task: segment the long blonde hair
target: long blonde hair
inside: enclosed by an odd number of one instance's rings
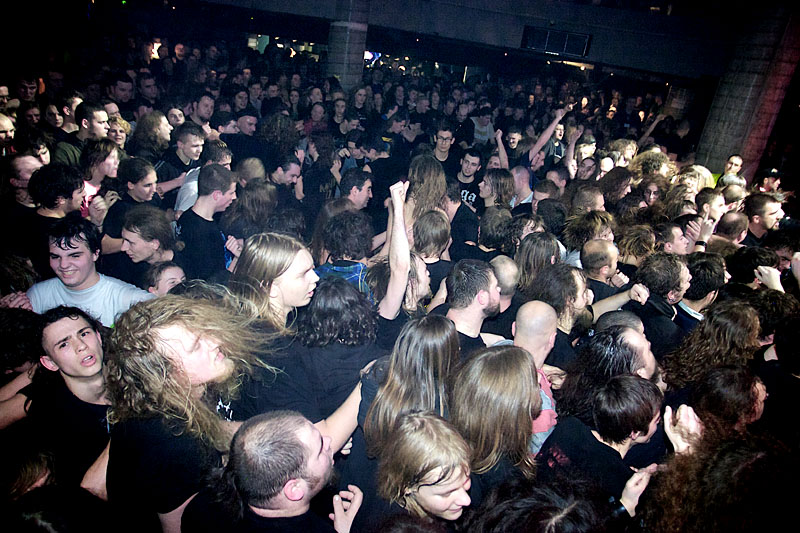
[[[542,404],[533,356],[524,349],[513,346],[488,347],[476,351],[455,375],[450,393],[451,421],[472,448],[471,468],[473,472],[480,474],[491,470],[505,456],[521,470],[526,477],[532,478],[535,470],[534,463],[528,451],[528,445],[532,432],[532,422],[540,413]]]
[[[133,418],[162,417],[174,424],[181,433],[186,432],[210,444],[219,451],[227,451],[231,436],[215,409],[219,400],[226,401],[236,397],[243,376],[252,373],[254,366],[270,367],[256,357],[261,348],[259,338],[254,327],[256,317],[238,312],[239,307],[230,302],[195,299],[173,295],[166,296],[134,305],[116,321],[106,353],[107,387],[112,406],[109,416],[110,423],[118,423]],[[161,340],[160,331],[175,324],[200,338],[207,338],[219,342],[220,350],[233,364],[233,372],[222,381],[205,385],[204,394],[197,398],[196,389],[186,378],[180,363],[169,354],[170,348]]]
[[[299,252],[307,249],[300,241],[289,236],[273,233],[260,233],[252,236],[246,240],[235,269],[229,281],[229,288],[233,293],[254,303],[259,310],[261,318],[266,319],[278,332],[286,332],[286,327],[283,316],[270,296],[272,285],[279,276],[286,272]]]
[[[408,196],[415,203],[412,216],[415,221],[424,213],[437,208],[446,192],[446,178],[441,164],[432,154],[423,154],[414,158],[411,162],[408,174],[409,185]]]

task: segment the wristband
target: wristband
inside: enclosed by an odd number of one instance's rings
[[[700,246],[707,247],[707,242],[705,241],[696,241],[695,244],[695,246]]]

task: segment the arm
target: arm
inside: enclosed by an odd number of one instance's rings
[[[405,198],[409,182],[398,182],[390,187],[393,217],[392,224],[392,236],[389,245],[389,256],[390,277],[386,294],[378,305],[379,314],[388,320],[393,320],[399,312],[405,296],[410,266],[410,250],[405,225],[404,211]]]
[[[157,190],[158,194],[162,196],[166,193],[180,187],[184,184],[186,176],[186,172],[179,174],[179,176],[171,180],[158,183]]]
[[[163,533],[181,533],[181,518],[185,509],[191,501],[197,494],[194,494],[177,508],[169,513],[160,513],[158,514]]]
[[[584,130],[583,126],[578,126],[571,134],[568,139],[568,144],[565,150],[564,161],[568,163],[575,160],[574,154],[576,145],[578,140],[582,135]],[[568,164],[566,168],[570,168]],[[575,176],[572,176],[574,180]]]
[[[27,414],[24,407],[27,397],[22,394],[16,394],[9,399],[0,401],[0,429],[4,429],[14,423],[26,417]]]
[[[90,467],[87,471],[82,480],[80,486],[106,502],[108,498],[106,486],[106,475],[108,466],[110,443],[109,443],[95,462]]]
[[[113,238],[107,235],[103,235],[101,243],[102,254],[110,254],[120,252],[123,241],[121,238]]]
[[[529,152],[529,159],[533,161],[533,157],[541,151],[552,136],[556,127],[565,115],[572,110],[573,104],[569,104],[563,108],[556,110],[554,119],[542,133],[539,137],[536,143]]]
[[[502,130],[499,129],[495,131],[495,141],[496,141],[501,168],[509,169],[509,162],[507,152],[503,143],[502,138],[503,134]]]
[[[641,138],[637,142],[638,147],[641,148],[646,142],[646,141],[650,136],[654,130],[657,125],[665,118],[665,115],[659,114],[643,134]]]
[[[634,300],[643,305],[649,297],[649,291],[643,284],[635,284],[629,290],[604,299],[592,304],[593,316],[593,323],[597,321],[602,314],[618,309],[629,301]]]
[[[361,400],[361,385],[360,381],[343,404],[333,413],[325,419],[319,421],[314,424],[322,435],[330,436],[332,440],[331,447],[335,452],[339,451],[347,442],[357,425],[357,420],[359,407]]]

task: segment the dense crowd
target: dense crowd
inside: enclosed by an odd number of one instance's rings
[[[151,42],[133,39],[114,65],[82,56],[64,68],[52,65],[0,79],[1,223],[10,238],[0,253],[0,333],[4,338],[0,395],[2,519],[9,531],[520,531],[743,531],[786,527],[798,468],[800,369],[795,343],[800,319],[800,233],[784,215],[780,172],[771,168],[744,179],[742,157],[734,153],[719,170],[695,165],[692,125],[665,114],[663,95],[628,89],[629,93],[545,76],[516,80],[412,76],[390,67],[365,68],[362,83],[345,91],[335,78],[322,78],[310,57],[271,46],[262,54],[216,43],[201,47],[163,42],[157,58]]]

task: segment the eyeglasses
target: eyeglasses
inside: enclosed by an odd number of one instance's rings
[[[436,137],[439,143],[440,142],[448,142],[453,140],[453,137],[442,137],[438,136]]]

